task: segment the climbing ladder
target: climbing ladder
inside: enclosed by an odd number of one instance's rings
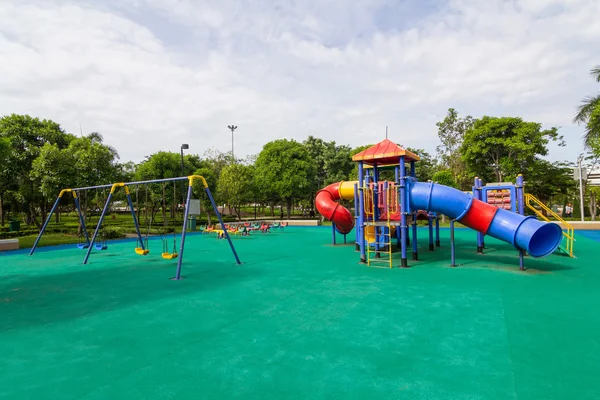
[[[374,213],[375,199],[373,186],[364,190],[365,202],[365,214],[372,217],[365,222],[365,227],[364,232],[372,228],[372,234],[369,241],[364,234],[363,238],[366,242],[367,256],[367,265],[372,266],[372,264],[382,264],[391,268],[393,267],[392,258],[392,227],[390,223],[390,214],[397,212],[398,203],[391,200],[396,196],[395,190],[395,186],[391,185],[384,193],[379,193],[379,195],[384,195],[386,200],[384,211],[385,211],[386,219],[378,221],[373,220]],[[379,228],[380,232],[376,233]]]
[[[530,209],[536,213],[536,215],[547,222],[560,222],[567,229],[562,231],[565,239],[565,244],[560,246],[558,249],[570,257],[574,257],[573,250],[574,240],[574,228],[557,214],[534,196],[528,193],[524,194],[525,205]],[[543,210],[549,215],[553,217],[554,221],[549,218],[548,216],[543,214],[537,207],[541,208]]]

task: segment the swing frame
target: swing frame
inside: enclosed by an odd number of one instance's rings
[[[124,188],[128,204],[131,211],[138,239],[143,250],[147,251],[143,243],[135,210],[133,206],[129,189],[129,185],[136,185],[165,182],[182,181],[187,180],[188,184],[187,197],[185,205],[185,211],[180,243],[180,248],[178,254],[178,262],[175,276],[172,280],[178,280],[182,278],[181,273],[187,228],[190,204],[193,184],[195,180],[199,180],[203,184],[204,188],[226,237],[237,264],[241,264],[240,260],[223,221],[220,213],[209,188],[205,178],[199,175],[190,175],[190,176],[171,178],[129,182],[122,182],[106,185],[102,185],[84,188],[68,189],[63,189],[59,194],[29,254],[33,255],[36,248],[44,232],[64,193],[99,188],[106,188],[110,187],[110,191],[105,203],[104,207],[84,258],[83,264],[87,264],[104,218],[114,196],[115,191],[119,188]]]

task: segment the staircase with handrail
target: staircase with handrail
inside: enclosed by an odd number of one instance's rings
[[[574,228],[567,222],[538,199],[531,194],[525,192],[524,197],[525,205],[530,209],[535,212],[536,215],[547,222],[558,222],[567,229],[563,229],[563,235],[565,239],[565,244],[560,246],[559,249],[571,257],[574,257],[573,253],[574,237]],[[547,213],[546,215],[536,207],[540,208]],[[547,216],[549,215],[555,220],[552,220]]]

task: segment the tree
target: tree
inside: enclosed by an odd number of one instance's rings
[[[253,197],[253,167],[236,163],[227,166],[222,170],[218,185],[221,198],[233,206],[239,221],[241,219],[241,205],[250,202]]]
[[[471,184],[466,172],[466,167],[460,155],[460,150],[463,143],[466,132],[472,128],[475,120],[470,116],[461,118],[455,109],[449,107],[447,115],[443,121],[436,123],[438,130],[438,136],[441,143],[436,148],[441,165],[451,171],[455,180],[462,189],[467,189]]]
[[[420,181],[427,181],[431,180],[438,167],[437,160],[432,157],[428,152],[422,149],[417,149],[406,147],[406,151],[407,150],[419,156],[420,160],[415,163],[415,167],[416,175]]]
[[[181,175],[180,154],[171,152],[160,151],[150,156],[138,165],[136,172],[136,180],[148,180],[174,178]],[[177,203],[176,184],[170,185],[163,183],[164,184],[148,185],[147,189],[150,190],[150,197],[152,202],[151,213],[152,218],[157,209],[157,205],[162,203],[162,208],[163,226],[168,226],[166,214],[167,208],[167,203],[170,202],[172,211]],[[172,203],[169,199],[173,199]],[[173,217],[173,210],[171,214]]]
[[[527,170],[524,177],[526,192],[531,193],[544,203],[549,204],[553,203],[553,199],[560,194],[564,199],[569,191],[575,188],[576,184],[572,176],[572,169],[567,164],[556,162],[551,164],[549,161],[536,157]]]
[[[541,124],[532,122],[525,122],[521,118],[511,117],[493,117],[486,116],[475,121],[472,128],[467,131],[459,151],[465,164],[470,172],[486,180],[495,180],[500,183],[508,176],[514,176],[523,171],[527,171],[528,167],[534,162],[537,156],[547,155],[548,151],[547,146],[550,141],[559,141],[559,145],[564,145],[563,137],[558,135],[558,129],[554,127],[546,130],[541,130]]]
[[[25,115],[11,115],[0,118],[0,139],[7,140],[10,144],[10,151],[4,162],[0,166],[0,203],[4,212],[4,196],[8,193],[13,192],[10,197],[14,199],[12,209],[25,211],[28,225],[33,222],[40,225],[36,217],[37,213],[41,210],[43,219],[48,201],[40,192],[38,186],[30,176],[33,162],[38,156],[45,143],[56,144],[60,150],[66,148],[75,137],[64,132],[58,123],[48,120],[42,120]]]
[[[311,179],[314,175],[315,171],[314,163],[305,147],[301,144],[293,140],[282,139],[267,143],[263,148],[258,157],[256,163],[256,180],[259,190],[274,194],[286,202],[288,219],[291,215],[292,202],[296,198],[306,197],[310,193],[311,185]]]
[[[2,172],[8,164],[9,157],[11,149],[9,140],[5,138],[0,138],[0,166],[5,166],[0,168],[0,225],[4,226],[5,222],[4,213],[4,194],[5,188],[9,183],[8,176],[4,177]]]
[[[203,185],[199,180],[195,180],[193,186],[193,196],[201,200],[201,208],[204,209],[207,215],[207,221],[208,225],[212,225],[211,216],[213,209],[212,203],[206,194],[205,189]],[[199,175],[204,177],[213,196],[217,187],[217,180],[215,175],[212,169],[206,166],[201,167],[194,171],[194,175]]]
[[[442,170],[434,173],[431,179],[434,182],[447,186],[455,188],[457,188],[458,185],[454,178],[452,171],[448,170]]]
[[[586,124],[586,131],[584,137],[584,142],[587,148],[591,146],[593,139],[600,139],[600,91],[597,94],[588,96],[582,100],[582,104],[577,108],[577,112],[574,118],[574,122],[580,124]],[[600,82],[600,65],[596,65],[591,71],[592,77],[598,82]]]

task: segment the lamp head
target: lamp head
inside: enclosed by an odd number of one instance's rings
[[[182,144],[181,147],[182,150],[186,150],[189,149],[189,145],[187,144]]]

